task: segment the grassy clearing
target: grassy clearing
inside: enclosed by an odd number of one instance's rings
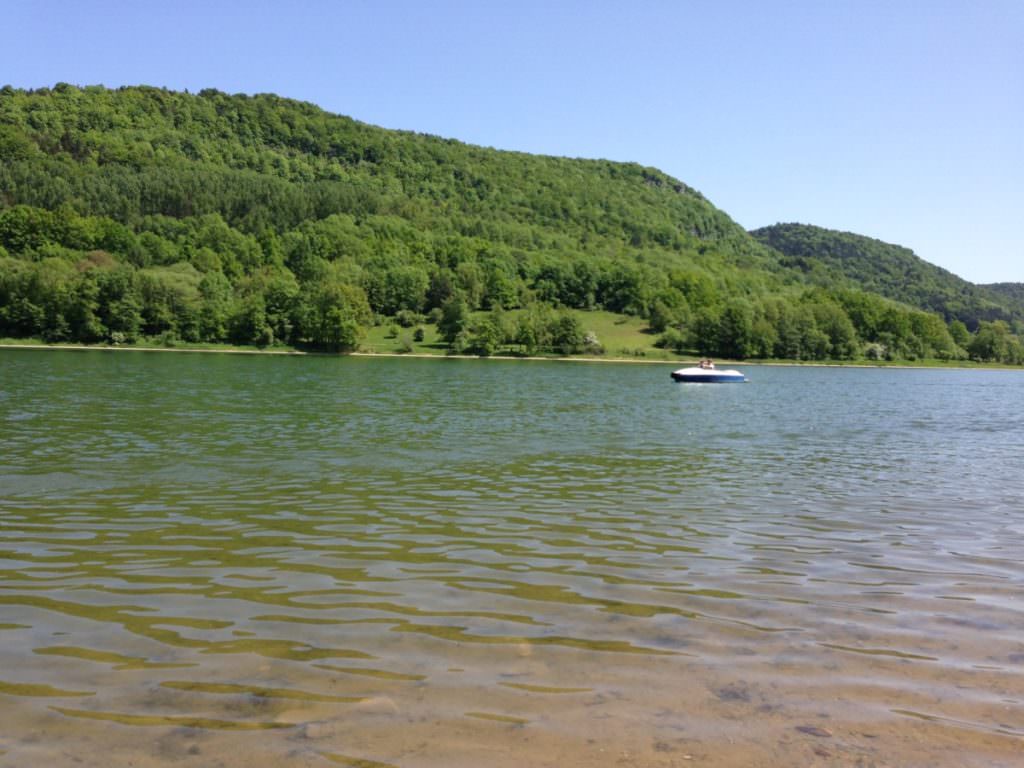
[[[618,359],[627,359],[636,358],[658,360],[675,360],[679,358],[678,354],[657,348],[653,345],[659,336],[650,331],[647,321],[636,317],[620,315],[603,311],[573,311],[586,331],[593,331],[605,350],[605,356]]]
[[[444,356],[447,351],[447,345],[439,338],[436,326],[425,324],[419,326],[425,334],[422,342],[414,342],[414,333],[417,327],[403,328],[386,324],[369,328],[358,351],[375,354],[406,354],[431,355]]]
[[[668,361],[678,359],[678,355],[654,347],[657,336],[649,331],[646,321],[638,318],[613,314],[609,312],[571,310],[579,319],[585,331],[594,332],[605,350],[604,357],[611,359],[644,359]],[[412,339],[416,328],[403,328],[385,324],[369,329],[360,348],[362,352],[384,354],[400,354],[404,353],[434,355],[444,355],[448,349],[438,335],[436,327],[428,324],[420,326],[424,332],[423,342],[416,342]],[[497,355],[521,355],[521,349],[516,345],[509,345],[498,350]],[[505,316],[514,320],[518,314],[518,310],[508,310]],[[478,313],[482,318],[486,313]]]

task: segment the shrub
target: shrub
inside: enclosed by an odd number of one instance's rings
[[[404,309],[397,312],[395,316],[396,321],[402,328],[409,328],[424,321],[424,317],[417,313],[407,309]]]

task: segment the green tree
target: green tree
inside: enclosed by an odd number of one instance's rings
[[[774,356],[776,347],[779,342],[779,336],[774,326],[762,313],[755,317],[751,327],[750,338],[750,356],[758,358],[770,358]]]
[[[365,328],[369,324],[372,314],[364,291],[358,286],[337,282],[330,282],[312,289],[308,302],[303,303],[306,313],[300,322],[304,337],[317,347],[334,351],[350,351],[356,349],[365,335]]]
[[[965,324],[961,320],[954,319],[949,322],[949,332],[956,345],[962,348],[966,349],[971,339],[970,334]]]
[[[467,330],[470,322],[470,314],[466,301],[460,296],[454,296],[443,305],[441,318],[438,324],[438,332],[442,339],[451,347],[459,334]]]
[[[996,321],[990,322],[982,321],[977,332],[968,345],[968,351],[971,357],[975,360],[1000,362],[1009,360],[1011,349],[1011,337],[1008,324],[1003,321]]]
[[[489,356],[494,354],[505,341],[503,333],[499,323],[493,316],[487,316],[474,323],[470,331],[468,342],[468,350],[482,356]]]
[[[659,334],[670,327],[680,328],[689,322],[691,315],[689,304],[682,292],[675,288],[670,287],[659,292],[655,297],[648,315],[651,330]]]
[[[579,319],[573,312],[563,311],[558,314],[551,328],[551,341],[553,348],[565,356],[582,351],[585,341],[585,332]]]
[[[734,301],[724,307],[719,317],[717,333],[716,354],[735,359],[745,359],[756,351],[753,336],[754,315],[751,306],[744,302]]]
[[[700,306],[695,312],[691,329],[691,346],[697,349],[702,355],[714,355],[719,353],[720,328],[721,310],[716,306]]]
[[[272,328],[267,320],[266,306],[263,296],[259,294],[253,294],[246,297],[236,305],[229,321],[230,332],[229,336],[232,342],[239,344],[253,344],[263,347],[271,345],[274,341],[274,336]]]
[[[515,342],[520,345],[523,351],[528,355],[552,349],[553,341],[552,329],[557,320],[554,310],[548,304],[536,302],[527,306],[519,315],[516,322],[516,328],[514,336]]]
[[[815,328],[828,338],[827,355],[835,359],[852,359],[857,355],[859,348],[859,342],[856,331],[852,322],[842,307],[831,301],[822,301],[811,305]]]
[[[227,278],[220,271],[205,273],[197,286],[201,297],[200,320],[200,333],[202,338],[207,341],[219,342],[228,339],[228,321],[234,313],[232,288]]]

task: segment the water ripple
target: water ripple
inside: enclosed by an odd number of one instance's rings
[[[1012,762],[1024,733],[1023,483],[1015,459],[1024,454],[1024,376],[1003,372],[756,369],[744,388],[673,387],[647,366],[575,366],[400,360],[285,359],[0,353],[0,669],[0,690],[11,733],[52,732],[53,750],[88,753],[96,721],[135,727],[109,731],[110,745],[125,761],[151,766],[201,752],[206,763],[248,766],[259,753],[284,764],[320,759],[351,766],[602,764],[625,753],[652,767],[694,755],[725,766],[749,764],[752,754],[798,766],[822,757],[793,751],[793,739],[828,739],[838,759],[937,765],[992,761]],[[0,740],[0,765],[60,762],[59,753],[26,737]]]

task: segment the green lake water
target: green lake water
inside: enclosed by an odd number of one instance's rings
[[[743,367],[748,384],[682,386],[669,380],[671,365],[0,350],[0,765],[347,765],[351,766],[1018,765],[1024,752],[1024,372]]]

